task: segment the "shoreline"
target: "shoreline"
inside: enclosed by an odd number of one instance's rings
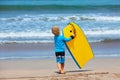
[[[0,62],[0,80],[111,80],[109,79],[115,80],[119,80],[120,78],[120,58],[118,57],[106,57],[108,58],[100,57],[96,57],[88,62],[83,69],[79,69],[73,60],[72,57],[66,58],[65,69],[67,73],[65,74],[58,74],[57,71],[56,62],[54,54],[54,44],[52,43],[9,43],[5,44],[0,44],[0,57],[5,56],[12,56],[10,55],[16,56],[27,57],[35,55],[36,56],[41,57],[45,55],[48,56],[54,56],[51,58],[46,58],[40,59],[42,58],[28,59],[1,59]],[[116,42],[100,42],[90,43],[91,46],[95,55],[96,55],[103,54],[101,55],[107,54],[111,54],[116,53],[120,54],[120,50],[119,48],[120,42],[118,41]],[[66,54],[68,53],[66,50]]]
[[[2,43],[4,44],[0,44],[0,59],[1,57],[0,61],[2,59],[32,59],[33,57],[33,59],[37,58],[35,59],[40,58],[49,58],[54,57],[54,43]],[[111,58],[120,57],[120,41],[113,41],[115,42],[109,41],[111,42],[98,42],[90,43],[90,45],[95,56],[96,57],[100,58],[99,57]],[[69,59],[70,55],[67,49],[65,49],[66,51],[66,57],[68,57]],[[42,57],[39,57],[40,56]]]

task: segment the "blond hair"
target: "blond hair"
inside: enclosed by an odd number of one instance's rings
[[[59,27],[55,26],[53,26],[52,29],[52,33],[56,36],[60,34],[60,30]]]

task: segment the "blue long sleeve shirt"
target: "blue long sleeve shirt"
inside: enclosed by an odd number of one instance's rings
[[[55,45],[55,52],[64,52],[65,50],[65,42],[69,41],[73,38],[69,37],[71,38],[65,38],[64,36],[60,35],[54,37]]]

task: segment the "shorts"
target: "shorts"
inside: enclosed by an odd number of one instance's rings
[[[65,52],[57,52],[55,53],[56,57],[56,61],[57,63],[61,63],[64,64],[65,60]]]

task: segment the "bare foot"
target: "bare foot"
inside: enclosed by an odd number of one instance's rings
[[[65,71],[61,71],[61,74],[65,74],[66,72]]]

